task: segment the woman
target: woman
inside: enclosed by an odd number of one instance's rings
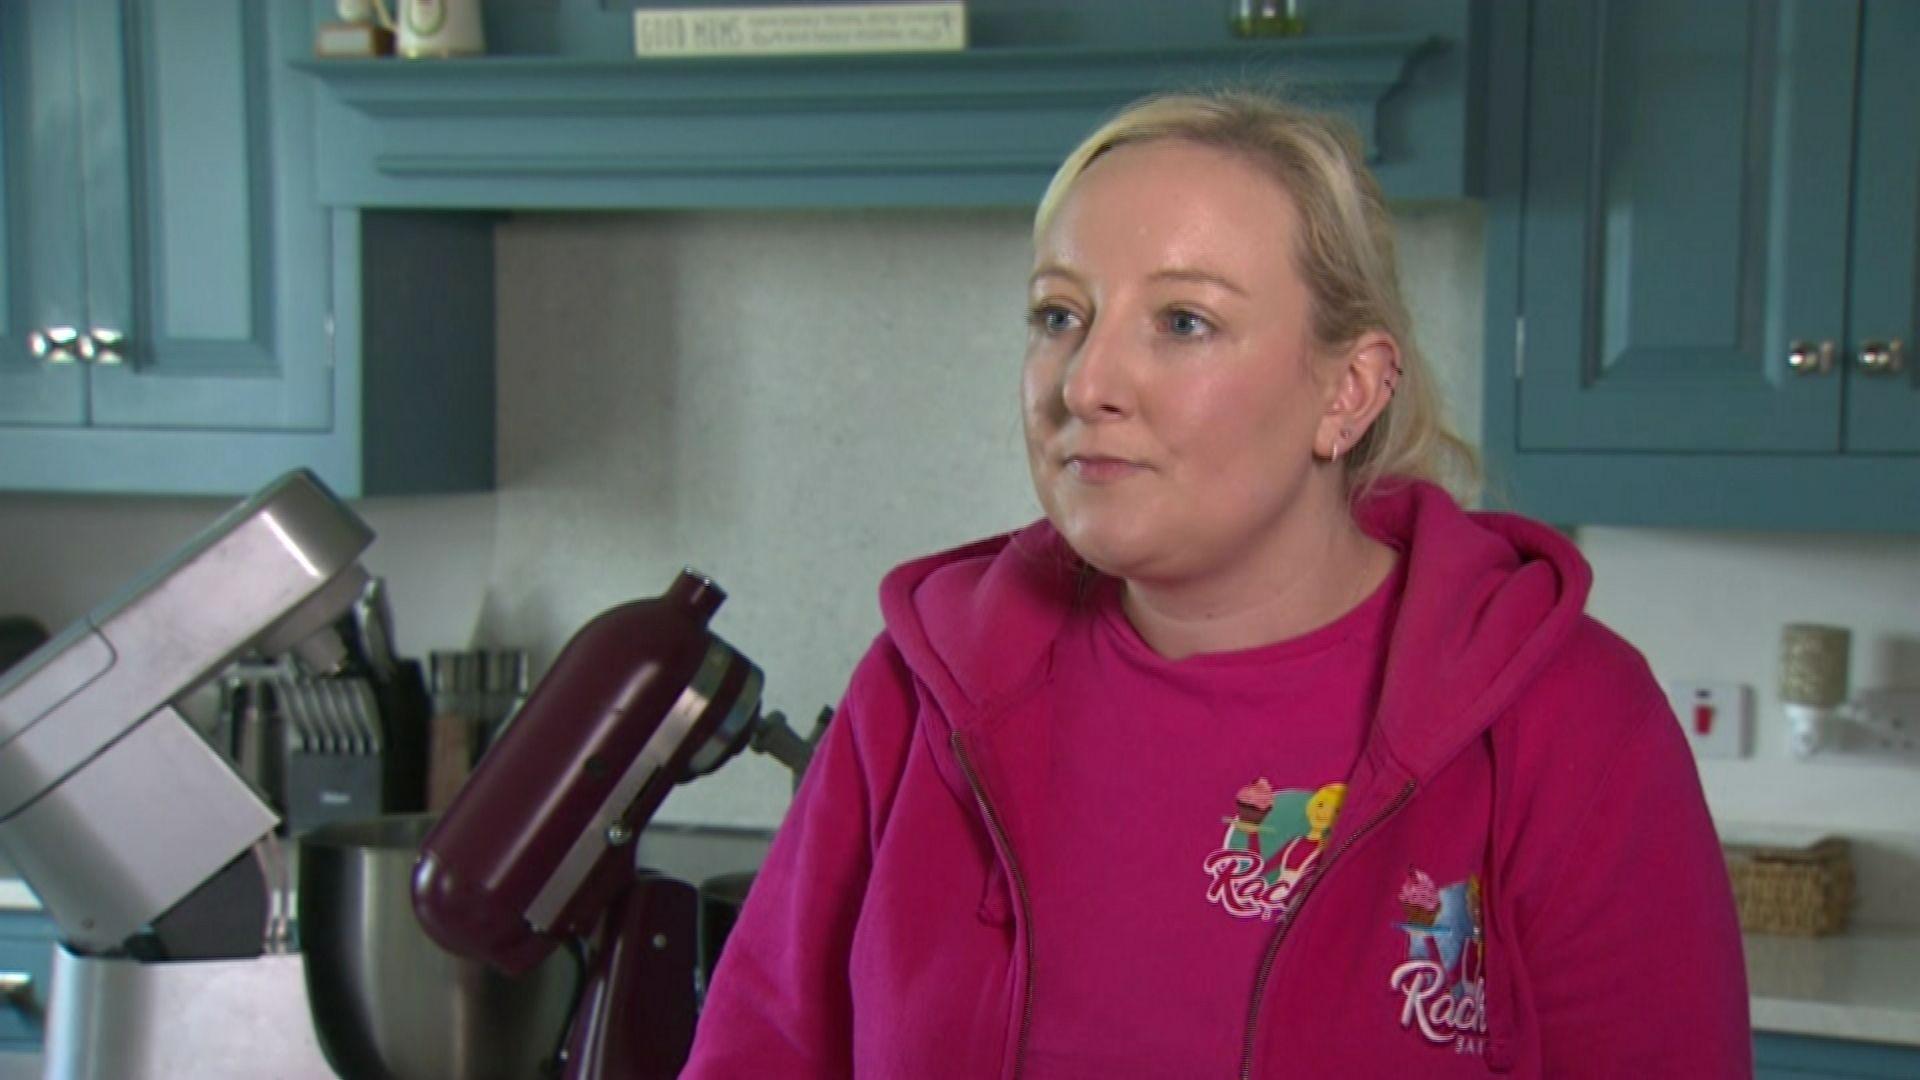
[[[1742,955],[1723,864],[1684,740],[1642,658],[1582,613],[1590,571],[1556,532],[1508,515],[1467,515],[1435,482],[1472,458],[1445,429],[1398,290],[1389,215],[1351,137],[1325,119],[1246,94],[1152,98],[1090,136],[1059,170],[1038,212],[1023,400],[1028,457],[1046,520],[1022,531],[904,565],[882,585],[886,629],[866,657],[729,943],[707,1002],[689,1076],[942,1077],[1452,1075],[1736,1076],[1750,1072]],[[1276,790],[1301,796],[1341,783],[1345,795],[1309,871],[1286,889],[1240,844],[1221,857],[1220,808],[1234,798],[1246,832],[1267,830]],[[1470,947],[1478,978],[1455,978]]]

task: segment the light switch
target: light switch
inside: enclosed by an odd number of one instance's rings
[[[1670,704],[1697,756],[1704,758],[1742,758],[1750,753],[1751,705],[1751,688],[1744,684],[1676,682],[1665,684]]]

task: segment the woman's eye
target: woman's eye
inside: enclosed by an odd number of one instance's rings
[[[1175,309],[1166,316],[1166,328],[1173,336],[1188,338],[1205,336],[1213,330],[1212,324],[1204,317],[1192,312]]]
[[[1078,317],[1068,309],[1055,305],[1043,305],[1030,310],[1028,321],[1035,328],[1050,334],[1064,333],[1074,328],[1078,321]]]

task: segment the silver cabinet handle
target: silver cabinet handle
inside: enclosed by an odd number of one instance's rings
[[[30,352],[36,358],[51,364],[70,363],[77,359],[76,344],[80,335],[75,328],[67,326],[57,326],[30,332],[27,339]]]
[[[36,999],[34,992],[34,978],[32,973],[23,971],[0,971],[0,1012],[10,1009],[15,1011],[36,1026],[44,1027],[45,1021],[44,1003]]]
[[[123,362],[124,356],[120,347],[124,341],[124,335],[117,330],[96,327],[80,338],[78,346],[81,359],[104,365],[117,365]]]
[[[1790,369],[1800,375],[1826,374],[1832,371],[1838,351],[1837,345],[1831,341],[1823,341],[1817,344],[1804,341],[1796,341],[1791,344],[1787,362]]]
[[[1857,366],[1865,374],[1880,376],[1897,375],[1905,369],[1905,345],[1900,339],[1894,339],[1889,341],[1872,341],[1862,344],[1857,360]]]

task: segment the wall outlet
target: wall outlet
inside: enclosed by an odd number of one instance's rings
[[[1752,701],[1750,687],[1744,684],[1693,682],[1675,682],[1665,684],[1670,703],[1697,756],[1703,758],[1743,758],[1751,752]]]

